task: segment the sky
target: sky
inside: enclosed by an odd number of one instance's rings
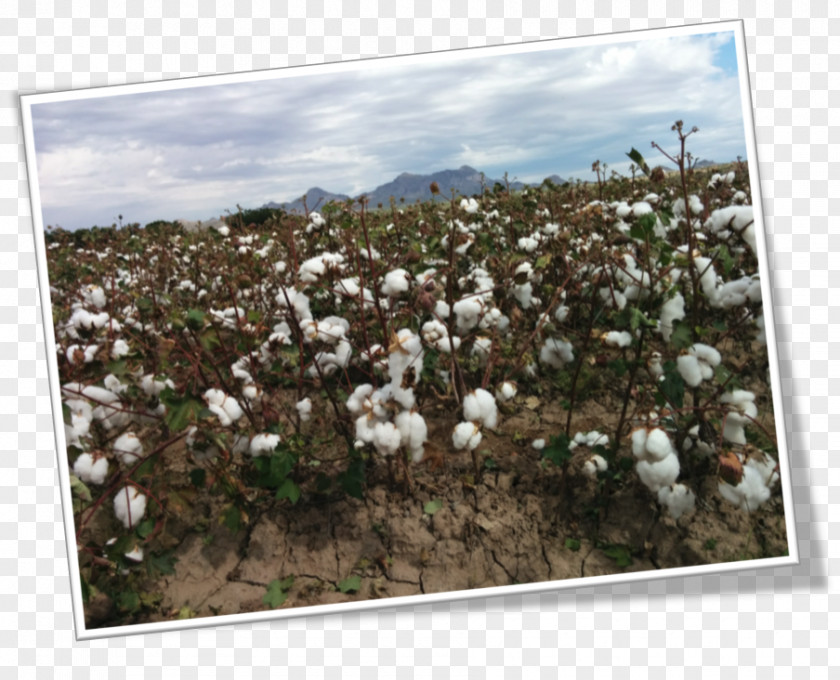
[[[654,139],[671,153],[679,148],[671,126],[678,118],[700,130],[687,145],[694,157],[723,162],[747,156],[733,31],[659,38],[468,58],[418,59],[407,66],[398,57],[384,60],[372,67],[349,65],[327,74],[314,67],[294,68],[292,77],[196,87],[202,79],[185,80],[183,88],[171,91],[108,95],[33,104],[31,110],[43,224],[72,229],[123,222],[147,223],[157,219],[207,219],[243,208],[294,200],[313,187],[350,195],[369,191],[405,172],[424,174],[469,165],[495,180],[505,175],[524,182],[538,182],[550,175],[594,181],[592,163],[596,160],[625,175],[630,147],[638,148],[651,166],[668,162],[649,145]]]

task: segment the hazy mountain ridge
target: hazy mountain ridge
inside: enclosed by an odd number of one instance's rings
[[[448,169],[429,174],[418,174],[403,172],[392,180],[368,192],[363,192],[354,197],[367,196],[369,206],[374,207],[381,203],[384,207],[388,205],[392,196],[398,202],[402,199],[409,204],[434,198],[438,200],[448,200],[453,189],[459,196],[471,196],[482,192],[482,173],[474,168],[464,165],[457,169]],[[349,200],[349,196],[314,187],[308,190],[305,195],[307,208],[312,211],[332,200],[341,201]],[[288,212],[304,213],[304,202],[301,197],[295,200],[283,203],[268,202],[262,208],[282,209]],[[530,184],[515,181],[510,183],[511,190],[521,190],[529,186],[538,186],[540,183]],[[491,191],[495,183],[505,184],[503,180],[489,178],[484,176],[484,186]],[[432,193],[430,186],[435,181],[441,191],[436,198]],[[556,184],[562,184],[565,180],[553,174],[549,179]]]

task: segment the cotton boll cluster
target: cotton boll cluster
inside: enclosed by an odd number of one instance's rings
[[[688,199],[688,207],[691,214],[695,216],[701,214],[704,208],[703,204],[697,195],[691,194]],[[685,198],[680,198],[673,204],[673,211],[675,216],[679,218],[686,216],[685,202]]]
[[[94,284],[88,284],[82,288],[82,295],[86,304],[91,304],[100,309],[103,309],[107,303],[105,292],[101,286]]]
[[[249,448],[249,452],[252,457],[270,455],[276,448],[281,440],[278,434],[264,433],[255,435],[250,441]]]
[[[232,397],[225,394],[222,390],[211,388],[206,391],[203,396],[208,405],[208,409],[218,417],[220,423],[223,427],[227,427],[239,420],[245,414],[237,401]]]
[[[439,351],[444,352],[449,352],[453,349],[457,351],[461,343],[461,338],[457,336],[449,337],[447,327],[438,320],[434,319],[424,323],[421,329],[421,334],[423,341],[432,346]]]
[[[143,447],[142,443],[136,434],[132,432],[125,432],[114,443],[114,453],[123,465],[130,466],[134,464],[143,454]]]
[[[711,380],[714,376],[714,370],[721,362],[720,353],[712,347],[699,342],[688,348],[687,353],[677,357],[677,368],[685,383],[691,387],[697,387],[705,380]]]
[[[387,273],[381,287],[381,292],[385,295],[389,297],[395,298],[408,291],[411,275],[405,269],[399,268]]]
[[[309,234],[315,231],[319,231],[326,225],[326,221],[320,213],[314,211],[309,213],[309,221],[305,229],[305,233]]]
[[[605,434],[603,434],[596,430],[594,430],[587,433],[578,432],[569,444],[569,451],[573,450],[580,446],[585,446],[591,448],[598,446],[607,446],[609,443],[609,437]]]
[[[62,387],[62,391],[68,398],[77,398],[82,397],[88,400],[92,405],[91,419],[100,422],[106,430],[123,427],[130,423],[130,415],[123,410],[123,406],[117,394],[108,389],[92,385],[84,386],[79,383],[67,383]]]
[[[456,329],[459,333],[464,334],[468,332],[473,328],[477,326],[484,312],[484,304],[480,298],[473,296],[456,301],[453,305],[453,311],[456,317]]]
[[[481,441],[482,435],[479,427],[475,422],[460,422],[454,429],[452,439],[455,450],[466,450],[471,451],[475,450]]]
[[[480,336],[474,339],[471,352],[471,356],[477,357],[481,367],[486,367],[492,347],[492,338]]]
[[[680,466],[678,457],[668,436],[661,428],[638,428],[632,432],[632,451],[637,460],[636,469],[640,479],[655,495],[664,487],[669,487],[676,482],[680,472]]]
[[[463,416],[465,421],[472,421],[478,423],[490,429],[496,428],[498,417],[498,410],[494,396],[489,392],[480,388],[471,392],[464,397],[463,404]]]
[[[400,433],[401,441],[401,445],[406,448],[411,455],[414,462],[420,462],[424,454],[424,445],[427,440],[427,436],[428,432],[426,423],[421,414],[415,411],[401,411],[395,418],[395,425]]]
[[[574,362],[574,357],[572,345],[567,341],[554,338],[548,338],[540,349],[540,362],[554,368],[562,368],[568,363]]]
[[[463,198],[460,203],[460,207],[465,210],[468,214],[472,214],[476,213],[479,209],[479,205],[475,198]]]
[[[66,357],[68,362],[72,365],[85,364],[90,363],[94,360],[100,346],[93,344],[85,346],[81,346],[77,344],[69,345],[66,351]]]
[[[609,468],[606,461],[600,454],[593,454],[584,464],[583,468],[583,473],[588,477],[592,479],[596,479],[599,473],[604,472]]]
[[[674,296],[668,299],[663,305],[661,309],[660,316],[659,329],[665,342],[669,342],[673,332],[674,322],[685,318],[685,302],[681,293],[677,292]]]
[[[116,517],[122,522],[126,529],[130,529],[138,525],[145,513],[147,500],[146,496],[133,486],[124,486],[116,495],[114,499],[114,509]]]
[[[496,398],[499,403],[503,403],[511,400],[516,396],[518,389],[516,383],[509,381],[504,381],[496,390]]]
[[[744,448],[744,452],[730,452],[722,460],[727,457],[735,463],[735,468],[730,467],[730,473],[726,480],[720,479],[718,487],[719,491],[724,498],[734,505],[747,512],[752,512],[769,499],[771,493],[771,489],[779,479],[776,462],[771,456],[749,445]]]
[[[704,225],[705,229],[717,235],[724,240],[728,239],[733,233],[738,234],[751,249],[753,253],[757,255],[755,225],[753,211],[753,207],[749,205],[733,205],[713,211]]]
[[[626,331],[610,331],[602,334],[600,339],[603,344],[609,347],[624,348],[629,347],[632,342],[632,335]]]
[[[311,399],[308,397],[301,400],[296,403],[296,407],[301,421],[305,422],[311,419],[312,404]]]
[[[694,509],[696,498],[694,492],[684,484],[680,483],[675,483],[668,486],[664,486],[660,488],[657,495],[658,501],[661,505],[667,508],[672,518],[678,519],[685,513]]]
[[[729,410],[725,416],[723,430],[723,438],[731,443],[742,445],[746,444],[746,439],[744,427],[757,417],[758,412],[755,403],[755,393],[745,390],[735,390],[720,396],[720,403],[728,405]]]
[[[93,455],[89,453],[82,453],[76,460],[73,467],[74,474],[83,482],[99,485],[103,484],[107,476],[108,468],[108,460],[104,456],[94,459]]]
[[[329,271],[339,273],[344,272],[344,259],[343,255],[326,252],[305,261],[300,265],[298,274],[301,282],[306,283],[314,283],[320,280],[323,275]]]

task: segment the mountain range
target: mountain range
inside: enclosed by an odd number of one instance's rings
[[[424,175],[405,172],[399,175],[391,181],[369,192],[364,192],[352,198],[358,198],[363,195],[367,197],[369,206],[375,208],[380,204],[388,206],[392,197],[399,202],[402,198],[407,205],[419,201],[426,201],[433,198],[437,200],[449,200],[453,188],[457,195],[468,197],[482,192],[482,173],[472,167],[465,165],[455,170],[446,170]],[[261,207],[300,213],[304,213],[304,197],[309,211],[316,210],[329,201],[347,201],[351,196],[331,192],[318,187],[313,187],[306,192],[305,196],[292,201],[283,203],[269,202]],[[512,190],[521,190],[529,186],[539,186],[539,183],[527,184],[517,181],[509,183]],[[494,180],[485,176],[483,185],[491,190],[496,182],[504,184],[504,180]],[[566,181],[556,175],[551,175],[548,179],[556,184],[562,184]],[[433,196],[430,186],[435,181],[441,191],[437,196]]]

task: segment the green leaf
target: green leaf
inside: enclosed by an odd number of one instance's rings
[[[289,577],[285,580],[275,579],[269,584],[266,592],[261,601],[274,610],[279,607],[287,600],[287,591],[293,583],[294,577]]]
[[[127,363],[125,359],[121,359],[108,362],[107,367],[108,372],[116,376],[123,376],[127,371]]]
[[[337,480],[340,486],[345,493],[350,496],[361,500],[364,498],[363,487],[365,479],[365,462],[360,458],[350,463],[346,471],[338,475]]]
[[[663,370],[664,378],[657,383],[658,387],[671,403],[677,407],[682,409],[685,390],[685,383],[682,377],[676,369],[676,363],[669,361],[664,365]]]
[[[200,468],[196,468],[190,471],[190,481],[192,485],[200,489],[204,487],[206,482],[206,470]]]
[[[616,360],[609,361],[607,365],[614,373],[619,378],[623,376],[627,371],[627,362],[622,359],[614,359]]]
[[[562,433],[556,436],[552,435],[549,440],[549,444],[545,446],[542,452],[542,457],[549,460],[557,466],[561,466],[571,459],[572,454],[569,448],[570,440],[566,433]]]
[[[151,577],[159,574],[175,574],[175,563],[179,560],[173,555],[174,550],[168,550],[161,553],[153,553],[143,561],[146,566],[147,572]]]
[[[565,547],[570,550],[574,551],[578,551],[581,546],[580,540],[571,538],[567,538],[565,541]]]
[[[352,575],[347,578],[339,582],[338,585],[339,591],[343,593],[354,592],[358,592],[361,586],[361,577],[358,575]]]
[[[681,321],[676,321],[673,325],[673,329],[671,337],[671,344],[677,349],[683,349],[687,348],[693,344],[693,340],[690,325]]]
[[[630,152],[626,154],[630,159],[634,161],[639,168],[644,174],[649,176],[651,171],[648,165],[643,157],[639,151],[632,147]]]
[[[122,591],[117,597],[117,606],[121,611],[130,613],[138,609],[140,605],[140,599],[138,594],[134,591]]]
[[[287,478],[279,488],[276,494],[276,498],[280,500],[284,498],[288,498],[292,504],[296,504],[300,497],[301,493],[299,486],[293,481]]]
[[[435,499],[428,502],[424,505],[424,513],[429,515],[433,515],[440,510],[443,506],[443,501],[440,499]]]
[[[636,223],[631,226],[630,233],[631,238],[643,241],[653,240],[655,237],[654,231],[657,220],[656,213],[647,213],[638,219]]]
[[[718,258],[722,265],[726,276],[728,277],[735,263],[735,261],[725,243],[724,243],[719,246],[718,253]]]
[[[632,558],[629,550],[626,546],[614,545],[603,549],[604,554],[612,559],[614,559],[619,567],[625,567],[632,564]]]
[[[204,326],[205,316],[206,316],[204,312],[198,309],[190,309],[187,314],[186,326],[195,331],[201,330]]]
[[[204,403],[191,395],[179,396],[174,391],[167,387],[161,393],[159,397],[161,402],[167,406],[167,411],[164,418],[166,424],[173,433],[181,432],[197,418],[205,407]]]
[[[144,539],[151,534],[154,529],[156,522],[153,518],[146,518],[138,525],[135,531],[139,537]]]
[[[73,495],[87,502],[92,502],[92,496],[89,489],[79,478],[72,474],[70,476],[70,484]]]
[[[222,513],[221,519],[223,524],[232,532],[235,533],[241,528],[241,511],[234,505],[229,505]]]

